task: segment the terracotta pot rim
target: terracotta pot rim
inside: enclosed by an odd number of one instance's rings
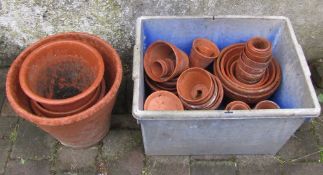
[[[90,105],[93,105],[104,96],[105,92],[105,80],[102,80],[100,85],[96,91],[94,96],[85,104],[76,109],[75,109],[71,111],[61,112],[51,111],[47,109],[42,106],[38,102],[31,99],[30,100],[31,106],[33,110],[36,110],[40,112],[38,113],[51,113],[51,115],[56,115],[54,116],[42,116],[45,117],[51,118],[60,117],[64,117],[65,114],[66,116],[75,114],[79,113],[84,110],[90,107]],[[60,115],[62,116],[57,116]],[[33,107],[34,106],[36,107]],[[37,113],[36,114],[37,116]]]
[[[249,47],[251,51],[258,54],[259,56],[259,53],[266,53],[264,54],[271,52],[272,46],[272,45],[266,38],[258,36],[252,38],[248,41],[247,41],[246,45],[248,46],[246,47]],[[261,49],[254,46],[254,42],[256,41],[261,41],[269,45],[267,46],[269,47],[264,48],[266,49]]]
[[[38,102],[50,105],[62,105],[66,104],[67,105],[82,99],[90,94],[95,91],[95,90],[100,84],[104,75],[104,63],[101,54],[95,49],[93,47],[83,43],[79,41],[69,40],[60,40],[58,41],[54,41],[44,44],[39,47],[35,49],[28,55],[26,57],[24,61],[21,66],[21,68],[19,72],[19,79],[20,85],[25,94],[30,98]],[[97,55],[93,58],[97,58],[98,69],[97,76],[90,86],[87,88],[82,92],[81,93],[69,98],[63,99],[51,99],[43,97],[33,92],[29,86],[26,80],[28,75],[27,72],[29,66],[34,60],[35,59],[34,55],[46,48],[51,47],[58,44],[62,44],[77,45],[83,47],[91,52],[95,55]]]
[[[155,95],[159,93],[164,93],[162,94],[166,95],[171,98],[179,105],[180,109],[176,109],[179,111],[185,110],[184,109],[184,107],[180,99],[176,95],[171,92],[163,90],[160,90],[156,91],[152,93],[145,99],[144,106],[144,110],[150,111],[146,108],[148,108],[148,102],[150,102],[154,97],[155,99]],[[177,111],[175,110],[166,110],[169,111]],[[163,111],[167,111],[165,110],[160,110]]]
[[[210,40],[205,38],[196,38],[195,40],[194,38],[192,49],[196,50],[194,51],[203,58],[205,58],[212,59],[212,60],[218,57],[220,53],[220,51],[218,47]],[[196,48],[196,43],[199,41],[206,42],[212,45],[214,48],[212,48],[212,50],[214,49],[215,52],[216,50],[215,55],[216,56],[209,57],[211,56],[206,56],[199,52]]]
[[[238,110],[236,109],[232,109],[232,107],[236,106],[234,105],[239,105],[244,107],[246,109],[239,109],[242,110],[251,110],[250,106],[246,103],[242,101],[236,100],[234,101],[233,101],[228,104],[227,105],[225,109],[226,110]]]
[[[104,97],[91,107],[77,114],[69,116],[58,118],[47,118],[38,116],[31,113],[20,107],[15,107],[14,109],[21,117],[40,125],[52,126],[56,126],[67,125],[79,121],[83,120],[89,117],[91,117],[90,113],[94,113],[100,109],[104,107],[104,105],[108,103],[116,96],[121,83],[122,77],[122,66],[120,58],[118,54],[114,48],[106,41],[94,35],[83,32],[68,32],[64,33],[60,33],[53,35],[51,35],[36,42],[32,44],[20,53],[16,59],[15,59],[10,68],[7,75],[6,86],[6,92],[9,103],[13,106],[20,106],[18,102],[13,97],[11,94],[14,93],[12,88],[9,87],[17,85],[12,85],[14,77],[10,76],[14,74],[15,72],[19,71],[22,62],[29,53],[36,48],[42,43],[50,40],[59,36],[63,37],[65,36],[82,37],[93,38],[96,42],[101,44],[108,48],[110,52],[112,52],[114,60],[113,61],[116,67],[116,76],[113,83]],[[77,40],[75,39],[65,39],[68,40]]]
[[[280,106],[276,103],[274,101],[268,100],[264,100],[259,102],[255,105],[254,109],[262,109],[264,108],[259,108],[259,106],[265,104],[263,103],[267,104],[270,104],[274,106],[276,108],[271,108],[274,109],[280,109]]]
[[[205,100],[205,97],[206,99],[208,95],[207,95],[201,99],[194,100],[185,98],[181,93],[180,90],[180,88],[182,88],[179,84],[187,72],[196,71],[198,71],[206,74],[208,77],[211,83],[212,84],[212,80],[213,81],[211,76],[209,72],[206,70],[202,68],[198,67],[191,67],[193,68],[189,68],[182,72],[183,73],[179,76],[176,84],[177,92],[180,98],[181,98],[187,102],[192,103],[197,103],[201,101]],[[213,89],[211,84],[211,88],[208,90],[207,94],[213,93],[211,92],[214,91],[214,87],[213,85]]]

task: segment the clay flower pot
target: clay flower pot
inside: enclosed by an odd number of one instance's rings
[[[40,104],[37,102],[33,100],[30,101],[32,110],[38,115],[40,116],[49,117],[63,117],[76,114],[81,112],[93,105],[100,99],[105,95],[106,88],[105,86],[105,82],[104,79],[101,83],[100,87],[95,91],[95,93],[88,102],[78,108],[77,109],[65,112],[59,112],[51,111],[45,108]]]
[[[12,64],[7,74],[6,87],[6,94],[9,102],[15,112],[21,117],[35,124],[42,129],[50,134],[57,139],[64,145],[77,148],[84,147],[88,147],[97,143],[105,136],[109,129],[111,118],[111,112],[114,105],[121,82],[122,76],[122,67],[119,55],[112,46],[105,41],[95,36],[85,33],[71,32],[69,33],[62,33],[44,38],[28,47],[22,52],[19,55]],[[66,40],[79,41],[96,49],[103,58],[105,69],[104,77],[107,91],[103,98],[98,101],[92,106],[82,112],[69,116],[57,118],[48,118],[36,115],[35,115],[30,107],[30,100],[26,94],[22,90],[19,84],[19,72],[23,62],[30,53],[36,49],[47,43],[62,40]]]
[[[192,48],[190,54],[190,67],[198,67],[205,68],[210,64],[218,57],[220,52],[217,46],[211,41],[207,39],[202,38],[198,38],[193,41],[193,43]]]
[[[183,105],[178,97],[172,93],[167,91],[156,91],[148,96],[145,102],[144,106],[144,110],[161,111],[169,111],[180,110],[178,111],[184,110],[184,109]]]
[[[257,62],[262,62],[260,63],[268,62],[269,59],[271,59],[272,53],[272,46],[270,42],[266,38],[258,37],[254,37],[247,41],[245,51],[247,57],[248,57]]]
[[[254,109],[280,109],[279,105],[272,101],[268,100],[263,100],[265,101],[261,101],[257,103]]]
[[[226,106],[225,110],[250,110],[250,109],[249,105],[244,102],[240,101],[233,101],[231,102]]]
[[[146,52],[144,56],[144,68],[146,73],[151,80],[158,82],[165,82],[175,78],[181,74],[185,70],[189,67],[189,61],[188,57],[185,52],[182,51],[172,44],[165,41],[160,40],[153,43],[148,47]]]
[[[177,90],[179,97],[184,105],[186,109],[194,109],[198,110],[207,109],[215,109],[219,106],[222,101],[223,97],[223,88],[220,80],[202,68],[194,67],[195,68],[190,68],[183,72],[180,76],[177,81]]]
[[[249,84],[239,81],[235,74],[235,69],[234,65],[236,64],[242,53],[245,46],[242,42],[238,44],[234,44],[227,47],[222,50],[218,58],[214,64],[214,74],[218,76],[222,83],[224,88],[225,94],[228,98],[235,100],[243,101],[249,104],[254,104],[258,102],[269,98],[275,91],[279,87],[281,80],[281,70],[279,65],[275,59],[271,59],[271,60],[262,78],[258,82],[251,84]]]
[[[40,103],[43,107],[52,111],[65,112],[74,110],[87,103],[91,99],[102,80],[104,73],[104,63],[99,52],[92,47],[79,41],[71,41],[63,40],[61,41],[54,41],[43,45],[37,48],[27,56],[21,67],[19,75],[19,82],[21,87],[25,94],[33,100]]]

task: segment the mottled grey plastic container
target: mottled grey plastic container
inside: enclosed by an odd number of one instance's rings
[[[134,48],[133,73],[134,86],[133,107],[133,116],[137,119],[141,126],[145,151],[149,155],[190,155],[213,154],[275,154],[286,142],[304,121],[319,116],[320,108],[310,77],[310,72],[301,47],[298,43],[289,19],[284,17],[225,16],[181,17],[159,17],[141,17],[137,20],[136,31],[136,44]],[[161,112],[155,111],[143,111],[143,104],[146,96],[144,79],[143,56],[146,48],[153,42],[159,39],[171,42],[189,54],[193,39],[197,37],[205,37],[214,41],[221,49],[233,43],[244,42],[256,35],[268,38],[273,43],[273,54],[280,64],[283,72],[281,85],[271,99],[278,103],[282,109],[272,110],[234,111],[230,112],[223,110],[195,111],[165,111]]]

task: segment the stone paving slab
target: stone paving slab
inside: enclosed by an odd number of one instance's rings
[[[190,161],[189,156],[146,156],[145,166],[142,172],[142,175],[157,175],[155,174],[162,175],[168,175],[172,174],[181,175],[189,175],[190,167]]]
[[[49,175],[50,173],[50,164],[48,160],[30,160],[19,159],[15,160],[10,160],[8,163],[7,169],[5,175]]]
[[[253,156],[252,155],[248,156],[237,156],[237,163],[238,167],[239,175],[278,175],[282,173],[282,163],[273,156],[267,155],[261,156],[263,155],[257,155]]]
[[[96,170],[96,158],[98,154],[98,147],[94,146],[90,148],[84,149],[74,149],[63,146],[60,146],[60,147],[57,152],[57,158],[56,163],[55,170],[57,174],[95,174]]]
[[[236,163],[235,163],[231,161],[203,161],[199,160],[201,161],[192,161],[191,164],[190,171],[190,175],[235,175],[237,170],[237,168]]]
[[[309,161],[316,162],[320,159],[318,151],[319,149],[318,141],[316,136],[315,135],[313,130],[311,129],[305,130],[307,129],[301,129],[297,131],[296,132],[281,149],[277,155],[279,157],[284,160],[289,161]]]
[[[323,175],[323,164],[321,163],[295,163],[293,164],[287,164],[283,166],[283,175]]]
[[[24,120],[20,120],[17,131],[17,137],[12,149],[11,158],[19,158],[37,160],[39,159],[50,158],[52,152],[56,143],[56,140],[46,133],[39,128],[28,122]]]
[[[11,118],[5,117],[0,117],[0,174],[4,173],[6,163],[9,156],[9,153],[11,148],[12,142],[15,136],[14,135],[14,130],[18,120],[19,119],[10,117]]]
[[[105,160],[109,175],[133,175],[140,174],[144,165],[144,158],[143,147],[142,143],[141,132],[137,130],[111,130],[108,134],[103,140],[102,153],[102,159]]]
[[[10,105],[7,99],[4,99],[4,100],[1,111],[1,116],[6,117],[18,117],[18,116],[14,111]]]

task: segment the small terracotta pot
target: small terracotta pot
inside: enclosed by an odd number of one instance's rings
[[[242,101],[234,101],[230,102],[226,107],[225,110],[250,110],[250,106],[244,102]]]
[[[253,84],[259,82],[259,80],[263,77],[264,73],[264,72],[260,74],[252,74],[245,71],[241,68],[239,64],[235,64],[235,74],[236,78],[242,82],[249,84]],[[237,61],[236,63],[238,63]]]
[[[144,110],[161,111],[172,111],[177,110],[181,111],[184,110],[183,104],[182,103],[178,97],[172,93],[167,91],[157,91],[149,95],[145,101],[144,108]]]
[[[261,101],[257,103],[254,109],[280,109],[279,105],[272,101],[268,100],[263,100],[265,101]]]
[[[202,38],[198,38],[193,41],[193,43],[192,48],[190,54],[190,67],[198,67],[205,68],[215,60],[218,56],[220,52],[217,46],[211,41],[207,39]]]
[[[238,64],[240,68],[246,72],[252,74],[264,74],[266,70],[266,68],[258,68],[252,67],[248,65],[243,61],[242,61],[241,57],[240,57],[237,62],[237,66]]]
[[[144,57],[144,68],[146,73],[151,80],[158,82],[165,82],[175,78],[181,74],[185,70],[189,67],[189,60],[187,55],[181,50],[172,44],[164,41],[159,40],[155,42],[148,47]]]
[[[55,41],[43,45],[34,50],[27,56],[21,67],[19,75],[19,82],[24,93],[32,99],[51,111],[62,112],[71,111],[77,109],[87,103],[95,93],[95,91],[101,82],[104,74],[104,63],[99,52],[92,47],[78,41]]]
[[[214,109],[218,108],[221,103],[223,99],[223,89],[222,84],[218,78],[213,75],[202,68],[195,67],[187,70],[182,73],[178,79],[177,84],[177,90],[179,97],[183,104],[186,109],[203,110],[207,110]],[[197,96],[198,94],[198,98],[196,98]]]
[[[105,89],[106,91],[105,83],[104,79],[101,83],[100,87],[95,91],[95,93],[87,103],[74,110],[65,112],[59,112],[51,111],[45,108],[37,102],[33,100],[31,100],[31,107],[35,113],[36,114],[40,116],[49,117],[64,117],[76,114],[83,111],[93,105],[105,95]]]
[[[272,55],[272,46],[270,42],[266,38],[258,37],[254,37],[247,41],[245,51],[247,57],[257,62],[263,63],[268,62]]]
[[[247,56],[246,57],[246,53],[242,51],[241,54],[241,58],[244,63],[250,67],[252,67],[258,69],[266,69],[271,61],[271,60],[270,58],[267,62],[261,63],[263,62],[257,62],[253,60]]]
[[[179,77],[177,81],[177,91],[180,97],[181,98],[190,104],[199,104],[204,103],[209,100],[210,96],[212,96],[215,88],[212,78],[208,72],[202,68],[194,67],[195,68],[190,68],[183,72]],[[217,92],[217,89],[214,91]]]
[[[97,143],[105,136],[109,129],[111,118],[111,112],[114,105],[121,82],[122,76],[122,67],[120,57],[112,46],[105,41],[93,35],[77,32],[68,32],[54,35],[44,38],[28,47],[22,52],[19,55],[12,64],[7,74],[6,87],[6,94],[9,102],[15,112],[21,117],[35,124],[42,129],[50,134],[57,139],[64,145],[77,148],[84,147],[88,147]],[[38,116],[33,113],[29,103],[30,99],[23,92],[19,84],[19,73],[22,63],[30,53],[39,47],[47,43],[60,40],[67,40],[80,41],[93,47],[100,53],[103,59],[105,68],[104,78],[106,81],[107,92],[105,96],[92,106],[85,110],[77,114],[69,116],[57,118],[49,118]]]

